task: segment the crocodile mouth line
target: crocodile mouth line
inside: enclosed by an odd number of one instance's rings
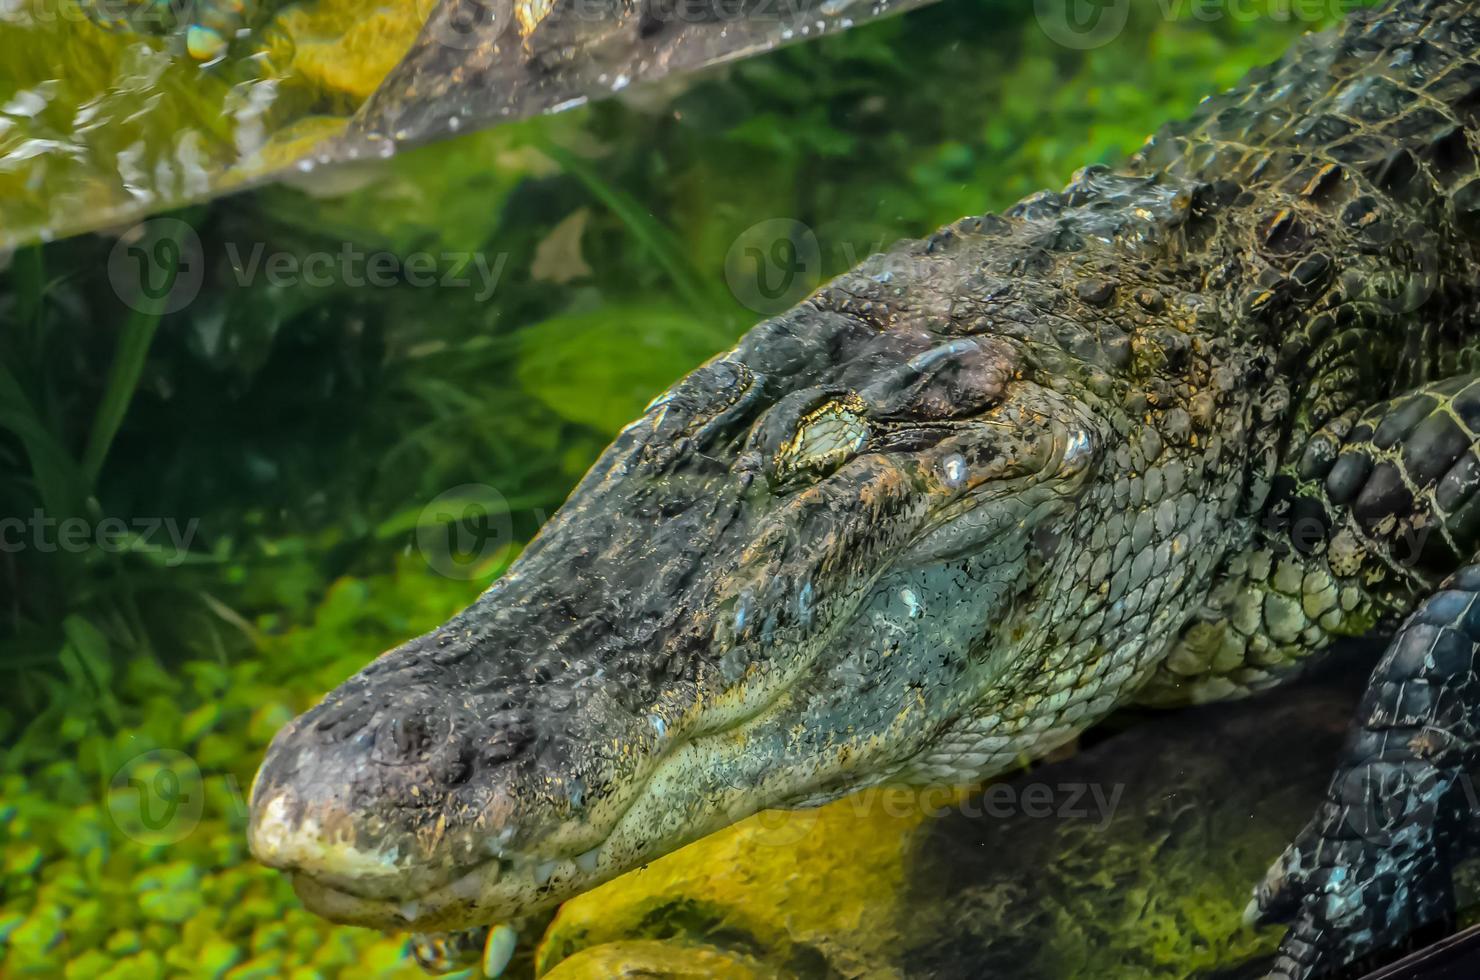
[[[608,830],[598,843],[578,854],[553,857],[510,857],[499,852],[458,872],[453,879],[409,896],[389,898],[358,894],[346,885],[354,879],[302,870],[290,871],[292,882],[301,899],[317,913],[335,921],[401,931],[453,931],[484,924],[501,916],[496,907],[517,905],[523,910],[549,906],[610,880],[651,858],[651,843],[619,864],[609,860],[610,846],[633,811],[648,798],[655,777],[682,752],[717,745],[776,710],[805,673],[816,666],[815,658],[808,658],[806,667],[779,683],[769,698],[711,728],[699,723],[667,745],[646,764],[634,793],[612,817]],[[825,649],[852,619],[864,599],[894,564],[888,562],[838,599],[843,614],[831,617],[820,630],[794,626],[781,627],[769,641]]]
[[[503,885],[512,900],[526,895],[537,896],[531,907],[549,905],[617,876],[641,863],[645,855],[634,854],[626,864],[602,866],[602,860],[630,814],[648,797],[655,778],[679,753],[708,744],[719,744],[775,710],[785,698],[792,685],[780,683],[773,695],[742,715],[717,728],[699,727],[684,738],[674,740],[645,767],[640,784],[612,819],[608,830],[598,843],[580,854],[522,860],[497,854],[468,867],[451,880],[408,897],[384,898],[362,895],[306,870],[290,872],[294,887],[304,901],[325,917],[344,922],[398,930],[454,930],[487,923],[487,915],[474,920],[455,918],[458,911],[480,913],[485,906],[497,904],[497,897],[489,893]],[[877,580],[877,574],[848,594],[844,606],[853,609]],[[850,617],[836,617],[830,628],[814,635],[820,650]],[[527,876],[526,885],[514,875]]]
[[[359,894],[348,888],[326,882],[326,877],[302,870],[290,873],[295,889],[307,903],[323,908],[321,914],[337,920],[395,929],[463,928],[482,923],[455,922],[445,919],[446,912],[468,902],[482,906],[478,899],[497,886],[518,887],[512,874],[526,874],[530,892],[552,891],[551,884],[559,877],[564,885],[592,887],[622,873],[627,867],[600,868],[601,857],[627,817],[646,798],[656,774],[679,753],[699,743],[728,737],[774,709],[787,693],[783,684],[773,697],[723,727],[698,731],[693,737],[674,741],[651,760],[630,798],[614,816],[608,831],[596,845],[579,854],[519,861],[497,854],[464,869],[452,880],[407,897],[381,898]],[[581,887],[566,887],[557,895],[542,895],[536,904],[558,901],[566,894],[579,891]],[[577,876],[559,873],[575,867]]]

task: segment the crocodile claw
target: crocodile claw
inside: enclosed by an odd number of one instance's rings
[[[1245,921],[1252,925],[1289,924],[1267,980],[1301,980],[1358,975],[1397,952],[1417,929],[1453,919],[1452,886],[1430,823],[1419,821],[1383,833],[1340,835],[1352,825],[1328,803],[1269,869],[1246,910]]]
[[[1245,925],[1260,926],[1278,923],[1288,923],[1293,919],[1307,891],[1308,880],[1302,857],[1303,852],[1298,844],[1291,844],[1269,868],[1256,888],[1244,915]]]

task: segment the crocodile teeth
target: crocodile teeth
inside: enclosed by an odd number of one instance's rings
[[[555,860],[550,860],[536,865],[533,871],[533,875],[535,882],[538,886],[544,886],[551,880],[558,866],[559,862]]]
[[[516,947],[517,935],[512,926],[504,922],[490,929],[485,943],[481,967],[484,976],[488,978],[497,978],[501,976],[511,960]]]
[[[577,856],[575,862],[578,868],[582,871],[589,874],[595,872],[599,862],[601,847],[599,846]]]

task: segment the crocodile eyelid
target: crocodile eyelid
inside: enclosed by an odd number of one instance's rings
[[[864,416],[862,402],[855,395],[828,401],[804,415],[798,422],[792,434],[776,452],[774,466],[778,480],[785,482],[803,473],[827,473],[858,453],[867,443],[874,432]]]
[[[790,393],[771,406],[754,424],[746,440],[746,450],[759,450],[768,457],[775,457],[785,445],[793,439],[797,431],[812,414],[829,403],[843,399],[856,400],[858,396],[842,387],[820,387]]]
[[[915,356],[907,362],[908,369],[917,373],[924,372],[940,362],[967,352],[980,350],[980,346],[973,339],[961,338],[933,348]]]

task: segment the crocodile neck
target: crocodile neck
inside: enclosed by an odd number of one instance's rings
[[[1299,454],[1306,436],[1361,400],[1406,390],[1454,369],[1472,345],[1477,314],[1475,270],[1480,253],[1480,63],[1475,60],[1476,13],[1462,0],[1435,0],[1356,12],[1339,31],[1303,37],[1281,60],[1251,73],[1238,88],[1206,100],[1189,119],[1164,127],[1133,160],[1130,172],[1220,188],[1231,201],[1222,235],[1233,246],[1223,251],[1225,291],[1231,322],[1259,332],[1276,352],[1278,373],[1293,389],[1292,431],[1286,454]]]

